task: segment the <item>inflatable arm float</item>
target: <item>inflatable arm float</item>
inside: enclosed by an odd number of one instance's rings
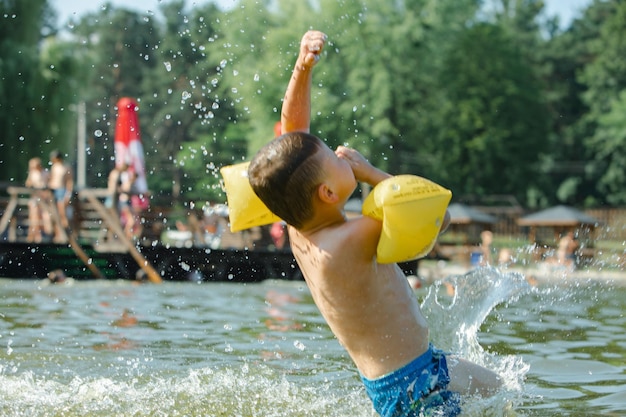
[[[248,168],[249,162],[239,163],[239,164],[222,167],[220,171],[224,180],[224,184],[226,191],[229,211],[230,227],[231,231],[235,232],[280,221],[281,219],[271,212],[254,192],[248,180]]]
[[[425,256],[432,250],[443,224],[448,204],[451,198],[451,192],[435,183],[424,178],[412,175],[399,175],[387,179],[379,183],[363,202],[362,214],[382,222],[381,236],[377,248],[377,261],[381,263],[391,263],[402,262]],[[273,214],[256,195],[249,184],[247,173],[249,162],[224,167],[220,170],[223,177],[228,201],[231,231],[235,232],[256,226],[268,225],[281,219]]]

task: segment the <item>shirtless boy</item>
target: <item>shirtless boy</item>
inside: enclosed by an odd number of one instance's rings
[[[64,240],[61,228],[65,228],[69,227],[69,222],[67,216],[67,209],[70,202],[73,191],[73,176],[71,168],[65,162],[62,155],[57,149],[50,153],[50,159],[51,165],[48,186],[52,192],[56,203],[61,223],[61,225],[56,225],[54,241],[61,244]]]
[[[376,258],[376,250],[382,227],[381,222],[365,216],[347,220],[344,213],[344,206],[360,181],[374,186],[391,175],[374,167],[357,151],[341,146],[334,151],[310,133],[310,91],[313,68],[319,59],[327,37],[322,32],[310,31],[303,36],[297,60],[284,99],[281,117],[283,135],[275,139],[259,151],[249,166],[249,179],[253,189],[270,210],[287,222],[291,247],[315,302],[331,329],[357,366],[375,410],[382,416],[414,416],[437,409],[448,415],[457,415],[460,411],[460,394],[493,395],[501,385],[499,377],[491,371],[458,358],[451,359],[430,345],[428,325],[404,274],[396,264],[379,264]]]

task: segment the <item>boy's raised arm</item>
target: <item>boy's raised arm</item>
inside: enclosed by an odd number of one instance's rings
[[[294,131],[299,131],[310,132],[311,93],[312,70],[319,59],[327,37],[324,33],[317,31],[308,31],[302,38],[298,57],[294,67],[293,73],[288,85],[283,102],[281,116],[281,123],[282,133]]]

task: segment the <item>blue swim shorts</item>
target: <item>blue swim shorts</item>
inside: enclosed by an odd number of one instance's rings
[[[61,188],[52,190],[53,192],[53,193],[55,201],[63,201],[65,198],[66,193],[66,189],[64,188]]]
[[[460,412],[460,393],[448,391],[447,386],[450,381],[447,364],[444,352],[430,345],[426,352],[408,364],[392,373],[373,380],[361,377],[375,410],[383,417],[417,417],[434,415],[439,416],[457,416]]]

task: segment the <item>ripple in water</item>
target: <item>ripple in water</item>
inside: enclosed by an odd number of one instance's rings
[[[169,283],[139,286],[125,282],[77,282],[72,286],[38,287],[36,282],[0,280],[0,415],[13,416],[363,416],[374,416],[353,364],[327,328],[303,283],[269,281],[255,285]],[[624,290],[603,285],[563,285],[537,288],[529,286],[522,275],[484,267],[462,275],[450,277],[418,292],[436,346],[497,371],[507,384],[503,392],[489,399],[467,399],[463,416],[549,416],[590,409],[619,412],[626,409],[623,393],[624,369]]]

